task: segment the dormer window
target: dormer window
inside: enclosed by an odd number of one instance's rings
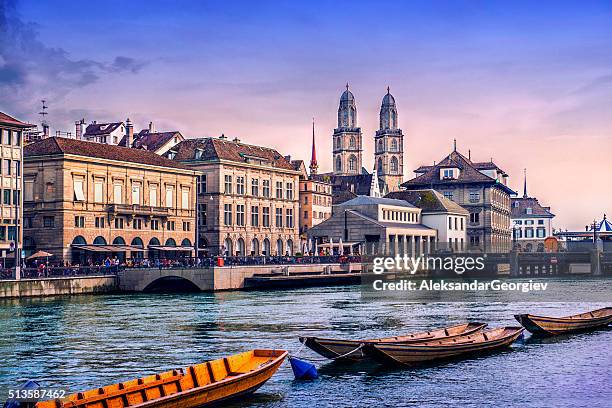
[[[168,153],[168,158],[172,160],[173,159],[176,157],[176,151],[170,150]]]
[[[441,179],[455,179],[457,178],[459,173],[459,169],[455,168],[444,168],[440,170],[441,172],[440,177],[441,175]]]
[[[533,214],[533,209],[531,207],[527,207],[529,208],[526,208],[526,214],[530,215]]]
[[[195,158],[196,160],[200,160],[201,159],[203,154],[203,150],[198,148],[197,150],[196,148],[195,154]]]
[[[520,202],[516,201],[513,203],[514,208],[518,208],[519,207],[519,203]]]

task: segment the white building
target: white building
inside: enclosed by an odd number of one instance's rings
[[[446,198],[437,191],[430,189],[422,189],[424,190],[402,191],[390,193],[385,197],[395,199],[404,200],[413,205],[421,209],[421,223],[426,226],[431,228],[437,230],[438,243],[437,246],[440,249],[450,249],[456,251],[460,251],[465,249],[467,238],[467,224],[469,215],[468,211],[453,201]]]

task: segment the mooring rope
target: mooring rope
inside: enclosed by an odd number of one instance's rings
[[[357,348],[349,352],[339,356],[333,358],[333,360],[340,359],[348,356],[356,352],[364,347],[366,345],[363,343],[361,343]]]
[[[290,356],[293,357],[298,357],[301,352],[305,346],[306,345],[306,341],[304,338],[304,342],[300,341],[301,345],[295,353],[290,353]]]

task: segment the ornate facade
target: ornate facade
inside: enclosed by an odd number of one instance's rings
[[[379,176],[384,182],[386,190],[390,192],[399,190],[402,182],[403,174],[403,135],[401,129],[398,128],[398,117],[396,105],[394,97],[390,93],[389,88],[387,88],[387,93],[383,98],[380,113],[380,124],[379,129],[375,135],[375,159],[376,169]]]
[[[338,111],[338,127],[334,130],[333,139],[333,175],[356,175],[361,173],[362,169],[362,152],[363,150],[361,129],[357,125],[357,112],[355,98],[347,84],[346,89],[341,96]]]

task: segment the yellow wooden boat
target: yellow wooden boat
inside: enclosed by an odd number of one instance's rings
[[[359,361],[367,357],[361,350],[364,345],[372,343],[407,344],[413,344],[437,339],[452,338],[478,332],[484,329],[487,325],[486,323],[474,322],[468,322],[458,325],[435,329],[427,331],[386,338],[354,340],[313,337],[299,337],[300,342],[319,354],[330,359],[337,359]]]
[[[65,398],[36,403],[36,408],[139,408],[143,407],[168,408],[191,408],[205,406],[252,393],[260,387],[276,372],[289,352],[283,350],[253,350],[246,352],[180,369],[173,370],[149,376],[69,395]]]
[[[546,336],[554,335],[579,331],[584,331],[597,328],[604,327],[612,323],[612,306],[587,312],[564,317],[558,317],[540,316],[528,314],[521,314],[515,315],[516,320],[530,332],[535,335]]]

